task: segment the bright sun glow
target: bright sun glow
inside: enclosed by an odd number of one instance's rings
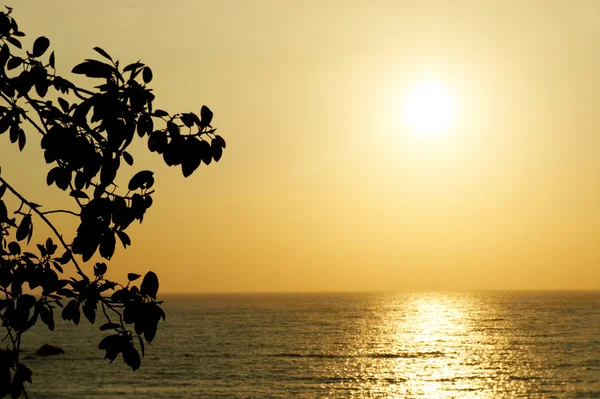
[[[456,112],[454,100],[446,90],[434,80],[428,79],[423,82],[412,90],[405,99],[403,111],[404,120],[416,133],[429,135],[441,133],[454,122]]]

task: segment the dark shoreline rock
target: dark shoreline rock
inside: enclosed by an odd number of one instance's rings
[[[62,354],[64,354],[64,350],[62,348],[54,346],[48,344],[44,344],[36,351],[36,355],[39,356],[52,356]]]

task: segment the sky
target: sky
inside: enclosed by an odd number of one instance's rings
[[[47,35],[56,54],[58,73],[89,88],[98,83],[69,74],[72,67],[86,58],[98,57],[92,48],[98,45],[124,64],[140,59],[152,68],[155,106],[175,112],[198,112],[204,103],[216,113],[212,123],[228,143],[222,160],[184,179],[179,168],[169,168],[141,142],[134,147],[135,168],[155,170],[155,201],[143,223],[129,228],[133,246],[117,252],[109,266],[111,277],[123,281],[127,272],[155,271],[160,277],[162,292],[393,291],[540,289],[600,289],[600,8],[598,1],[424,1],[291,0],[221,1],[173,0],[83,2],[75,0],[30,0],[12,6],[28,47],[37,36]],[[48,169],[32,131],[22,155],[4,134],[0,139],[1,174],[34,202],[57,206],[73,206],[58,189],[44,185]],[[403,119],[407,98],[426,79],[433,79],[452,98],[453,122],[434,134],[424,134]],[[68,238],[75,222],[59,219]]]

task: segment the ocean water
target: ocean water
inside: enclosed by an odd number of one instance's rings
[[[147,347],[141,369],[134,373],[119,358],[110,366],[96,346],[105,334],[82,320],[82,326],[74,327],[61,321],[53,334],[43,325],[37,326],[24,338],[25,357],[45,342],[63,347],[66,355],[26,360],[26,364],[34,370],[33,385],[28,386],[29,398],[391,398],[600,398],[600,292],[560,292],[552,293],[496,292],[492,293],[322,294],[275,294],[164,296],[167,321],[160,324],[157,340]]]

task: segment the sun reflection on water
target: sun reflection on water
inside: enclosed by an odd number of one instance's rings
[[[527,359],[515,359],[511,345],[511,327],[503,310],[488,302],[483,303],[477,295],[467,294],[443,294],[434,293],[404,295],[389,302],[379,325],[365,326],[362,333],[370,342],[363,342],[357,352],[362,372],[368,372],[369,378],[363,393],[352,397],[412,398],[508,398],[523,392],[523,382],[534,377]],[[363,356],[367,352],[375,355]]]

